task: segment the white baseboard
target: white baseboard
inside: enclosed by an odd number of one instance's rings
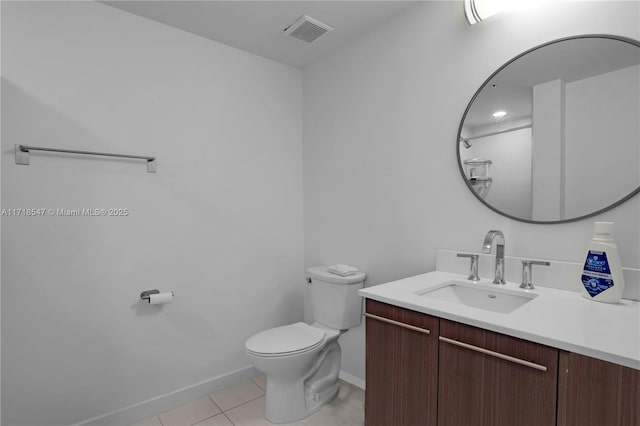
[[[364,380],[345,372],[341,369],[339,373],[339,378],[344,381],[364,390],[366,389],[365,382]]]
[[[187,403],[214,392],[242,382],[249,379],[259,376],[261,374],[251,366],[248,366],[229,373],[200,382],[147,400],[82,421],[73,426],[96,426],[119,425],[127,425],[135,422],[158,414],[176,407]]]
[[[223,375],[206,380],[150,399],[79,422],[72,426],[93,426],[126,425],[158,414],[212,393],[261,375],[254,367],[248,366]],[[365,381],[341,370],[339,374],[340,379],[361,389],[365,389]]]

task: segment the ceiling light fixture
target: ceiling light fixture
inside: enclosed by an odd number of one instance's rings
[[[506,116],[507,114],[507,112],[505,111],[497,111],[492,114],[492,116],[495,118],[502,118]]]
[[[490,17],[506,9],[509,2],[509,0],[464,0],[465,17],[471,26]]]

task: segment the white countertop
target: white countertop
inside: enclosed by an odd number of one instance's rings
[[[449,281],[469,282],[466,275],[436,271],[358,290],[361,296],[401,307],[516,337],[640,370],[640,302],[623,299],[618,305],[591,301],[576,292],[540,287],[527,292],[538,294],[533,300],[509,313],[504,314],[433,299],[414,293],[432,288]],[[490,280],[481,280],[475,285],[493,288],[504,288],[524,292],[516,283],[508,282],[506,286],[493,285]]]

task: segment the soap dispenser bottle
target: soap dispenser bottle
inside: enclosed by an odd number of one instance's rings
[[[625,286],[619,254],[617,245],[612,236],[613,222],[595,222],[593,236],[588,248],[586,259],[581,274],[581,287],[584,297],[591,300],[608,303],[618,303],[622,296]]]

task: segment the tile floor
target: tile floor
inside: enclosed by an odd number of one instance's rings
[[[260,426],[273,424],[264,418],[266,379],[262,376],[217,392],[184,405],[138,422],[131,426]],[[360,426],[364,424],[364,391],[344,381],[340,381],[340,391],[338,397],[331,403],[324,406],[318,411],[305,419],[288,425],[307,426]]]

